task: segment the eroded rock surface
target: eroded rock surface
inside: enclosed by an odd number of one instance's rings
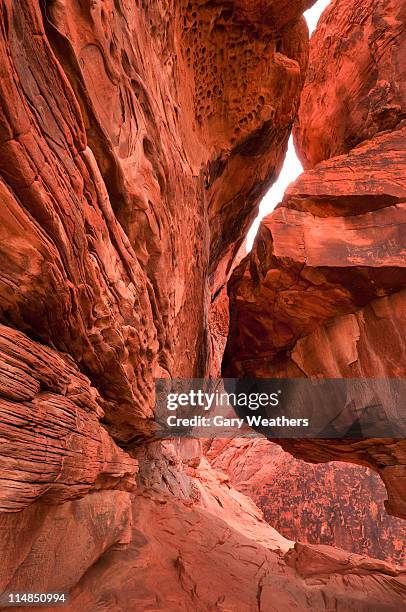
[[[404,371],[404,345],[398,343],[397,327],[403,328],[405,311],[395,307],[406,284],[406,264],[404,239],[406,184],[403,170],[406,136],[406,126],[392,133],[382,135],[360,146],[347,155],[324,162],[302,175],[288,189],[283,202],[262,223],[251,254],[239,265],[230,282],[232,315],[230,343],[226,353],[226,367],[238,375],[266,375],[283,368],[309,375],[296,360],[297,342],[320,329],[328,322],[328,330],[333,328],[332,320],[341,321],[346,314],[355,324],[362,308],[377,311],[390,301],[390,322],[377,315],[376,327],[392,325],[391,346],[375,352],[374,370],[355,355],[353,359],[340,359],[340,351],[336,352],[336,372],[343,376],[350,373],[354,376],[401,376]],[[371,332],[367,340],[373,344],[375,335]],[[349,350],[352,343],[343,338]]]
[[[0,324],[0,370],[1,374],[0,433],[2,441],[0,459],[0,513],[6,511],[14,512],[23,509],[35,501],[58,503],[81,496],[92,490],[115,488],[131,491],[135,488],[136,460],[119,448],[100,423],[103,414],[103,401],[96,389],[92,387],[88,378],[81,373],[71,358],[33,341],[22,333]]]
[[[1,59],[2,73],[0,96],[2,103],[0,158],[1,190],[3,203],[1,261],[3,275],[0,296],[3,323],[33,336],[38,341],[70,355],[106,399],[105,420],[116,439],[125,440],[147,432],[152,413],[154,377],[204,375],[208,368],[209,348],[207,318],[210,287],[222,287],[261,196],[278,173],[297,108],[307,60],[307,31],[301,12],[305,3],[295,2],[287,12],[285,2],[276,2],[265,13],[261,3],[143,2],[141,7],[125,1],[2,1]]]
[[[152,446],[139,457],[141,469],[140,487],[133,508],[132,541],[125,549],[110,549],[88,570],[72,593],[67,610],[104,610],[153,609],[172,612],[182,610],[186,612],[216,610],[279,612],[283,610],[344,610],[369,612],[373,609],[397,612],[403,604],[406,591],[406,571],[389,564],[327,547],[293,543],[281,536],[266,523],[253,503],[232,488],[226,476],[212,470],[205,460],[201,460],[197,441],[189,441],[188,445],[165,443],[164,447]]]
[[[1,457],[2,589],[72,591],[71,610],[246,610],[313,609],[399,610],[405,596],[405,574],[393,567],[326,549],[295,547],[264,522],[258,509],[205,463],[198,443],[152,444],[154,378],[161,376],[203,376],[211,371],[208,315],[210,299],[223,288],[261,197],[278,174],[297,109],[307,62],[307,30],[301,14],[311,1],[236,2],[92,0],[0,0],[0,190],[1,194],[0,255]],[[311,576],[303,572],[307,557],[316,557]]]
[[[339,462],[331,462],[324,464],[311,464],[296,459],[276,445],[262,438],[253,439],[236,439],[230,440],[213,440],[207,450],[207,457],[213,467],[229,476],[231,484],[254,501],[263,512],[267,522],[289,539],[302,542],[331,545],[353,552],[399,564],[406,564],[404,545],[406,534],[406,526],[403,520],[388,515],[384,505],[386,495],[385,488],[379,477],[372,470]]]
[[[252,252],[237,268],[230,282],[231,325],[224,366],[228,375],[260,377],[405,377],[405,345],[402,332],[406,323],[405,286],[406,261],[404,238],[406,185],[405,181],[406,135],[403,106],[405,39],[405,7],[401,1],[383,2],[379,6],[366,0],[353,3],[334,1],[324,15],[311,42],[311,60],[301,103],[296,138],[298,148],[309,169],[289,188],[281,205],[263,221]],[[281,445],[296,456],[312,462],[342,460],[369,466],[380,473],[387,487],[389,499],[386,505],[389,512],[398,516],[406,516],[406,444],[405,440],[375,439],[359,441],[297,440],[282,441]]]
[[[32,504],[21,512],[0,513],[0,526],[1,530],[0,549],[2,561],[0,572],[0,587],[3,592],[32,592],[33,586],[40,592],[68,592],[75,586],[82,576],[99,558],[103,553],[112,548],[125,547],[131,540],[132,513],[131,508],[131,496],[126,491],[95,491],[79,499],[56,505],[41,503]]]
[[[297,129],[295,133],[298,151],[305,168],[312,167],[323,160],[348,152],[360,143],[383,131],[395,129],[406,115],[406,60],[405,55],[406,33],[405,27],[406,9],[402,0],[384,0],[378,3],[373,0],[357,0],[351,1],[333,0],[322,16],[312,39],[308,75],[302,95]]]

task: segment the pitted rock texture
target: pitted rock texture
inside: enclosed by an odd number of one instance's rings
[[[1,473],[5,486],[1,519],[4,554],[0,577],[5,590],[71,590],[71,610],[237,610],[306,609],[399,610],[405,597],[405,574],[392,566],[330,550],[294,545],[266,524],[257,508],[207,465],[194,442],[154,444],[148,440],[152,430],[154,378],[161,376],[202,376],[210,372],[209,303],[225,283],[261,196],[278,174],[297,109],[307,63],[307,30],[301,14],[312,2],[278,0],[264,4],[261,0],[228,2],[156,0],[0,0],[0,187],[2,199],[0,231],[1,415]]]
[[[213,468],[228,475],[233,486],[253,500],[263,512],[268,523],[289,539],[314,544],[328,544],[355,553],[368,556],[397,564],[406,564],[404,545],[406,534],[406,526],[403,520],[388,515],[383,503],[386,496],[384,485],[376,474],[367,468],[336,462],[332,462],[321,465],[311,464],[295,459],[277,445],[263,439],[236,439],[230,440],[213,440],[205,453]]]
[[[149,434],[155,376],[202,376],[209,370],[208,310],[210,286],[221,288],[263,193],[278,173],[297,108],[307,62],[307,31],[301,12],[306,3],[274,2],[265,15],[261,2],[216,3],[155,0],[136,4],[119,0],[78,2],[3,0],[1,7],[1,88],[0,188],[3,200],[0,303],[2,324],[25,332],[43,344],[69,354],[105,399],[105,421],[114,437],[124,441]]]
[[[393,114],[391,103],[403,108],[405,40],[405,12],[403,4],[394,0],[378,4],[366,0],[354,3],[332,2],[311,40],[311,62],[300,108],[296,139],[301,156],[309,168],[287,191],[282,203],[262,223],[252,252],[235,271],[229,284],[231,323],[224,363],[224,374],[245,377],[303,377],[356,378],[405,377],[405,345],[402,331],[406,324],[406,263],[404,239],[406,188],[405,176],[406,128],[403,111]],[[299,440],[280,441],[281,445],[297,457],[313,462],[344,460],[368,466],[380,473],[388,490],[387,511],[397,516],[406,516],[406,440],[374,439],[357,441]],[[388,81],[387,97],[379,102],[374,92],[366,96],[379,77]],[[380,110],[368,115],[372,99]]]

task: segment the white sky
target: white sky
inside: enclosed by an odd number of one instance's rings
[[[309,28],[310,34],[313,32],[316,27],[318,21],[321,14],[324,10],[330,3],[330,0],[318,0],[318,2],[310,9],[304,13]]]
[[[288,185],[298,177],[303,171],[302,165],[296,155],[293,143],[292,136],[290,139],[287,153],[282,170],[278,179],[264,197],[260,205],[259,214],[250,229],[247,238],[247,251],[251,250],[254,238],[258,230],[261,219],[272,211],[275,207],[282,199]],[[319,0],[313,7],[304,13],[306,19],[308,24],[310,33],[314,30],[321,14],[330,2],[330,0]]]

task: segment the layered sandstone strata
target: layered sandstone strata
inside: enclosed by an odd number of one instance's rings
[[[279,171],[303,84],[307,59],[307,31],[301,14],[312,2],[217,2],[97,0],[2,0],[0,4],[0,188],[2,196],[0,258],[1,359],[1,416],[2,540],[1,591],[70,590],[72,610],[209,610],[296,609],[342,608],[364,610],[383,605],[386,610],[399,610],[405,595],[405,574],[392,566],[330,550],[291,544],[266,525],[255,507],[205,464],[199,445],[151,443],[155,376],[202,376],[210,371],[208,317],[210,298],[223,286],[260,199]]]
[[[133,508],[131,542],[125,547],[119,544],[112,547],[90,568],[72,591],[67,610],[144,610],[153,609],[171,612],[182,610],[186,612],[216,610],[279,612],[283,610],[342,610],[369,612],[373,609],[397,612],[403,605],[406,589],[406,571],[384,562],[322,546],[295,544],[281,536],[265,522],[256,506],[244,496],[233,489],[225,475],[214,472],[200,456],[201,452],[195,440],[187,444],[169,443],[144,449],[139,458],[142,476]]]
[[[404,377],[406,358],[403,334],[406,323],[405,289],[406,285],[406,263],[404,238],[406,187],[405,177],[406,127],[404,120],[405,11],[403,3],[395,0],[377,5],[372,2],[333,2],[312,38],[309,71],[303,93],[296,132],[297,146],[308,169],[288,190],[282,203],[263,221],[252,252],[236,270],[230,284],[231,328],[225,361],[225,372],[237,376],[340,377]],[[389,498],[386,507],[390,513],[400,516],[406,515],[406,442],[398,439],[375,439],[356,441],[283,441],[282,445],[298,457],[311,461],[345,460],[369,466],[380,473],[387,487]]]

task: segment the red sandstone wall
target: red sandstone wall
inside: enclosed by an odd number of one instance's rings
[[[198,443],[150,443],[155,377],[205,375],[211,370],[208,314],[211,295],[223,286],[261,198],[278,173],[297,109],[307,63],[307,31],[301,14],[312,2],[220,2],[97,0],[1,0],[0,5],[0,191],[2,195],[0,257],[0,406],[1,544],[0,591],[71,591],[71,600],[65,610],[234,610],[355,609],[367,612],[372,607],[398,611],[404,599],[405,574],[387,564],[327,548],[292,544],[265,523],[256,507],[206,464]]]
[[[386,495],[385,488],[379,477],[372,471],[363,467],[337,462],[330,462],[322,465],[312,464],[296,459],[276,445],[261,438],[253,439],[238,439],[231,440],[214,440],[207,451],[207,457],[214,468],[227,474],[233,486],[253,500],[263,512],[266,521],[288,539],[316,544],[325,544],[399,564],[406,564],[404,544],[406,533],[405,521],[388,515],[384,506]]]
[[[400,0],[390,0],[380,3],[366,1],[348,2],[337,0],[330,5],[311,40],[310,63],[302,96],[296,132],[296,145],[308,170],[289,187],[281,204],[262,223],[252,252],[235,271],[229,285],[231,321],[223,371],[228,375],[255,377],[404,377],[406,360],[403,331],[406,324],[405,292],[406,266],[404,233],[406,184],[405,179],[406,127],[404,119],[405,99],[405,6]],[[405,440],[375,440],[363,441],[281,441],[282,446],[297,457],[311,461],[343,460],[370,466],[381,474],[388,491],[387,511],[397,516],[406,516]]]

